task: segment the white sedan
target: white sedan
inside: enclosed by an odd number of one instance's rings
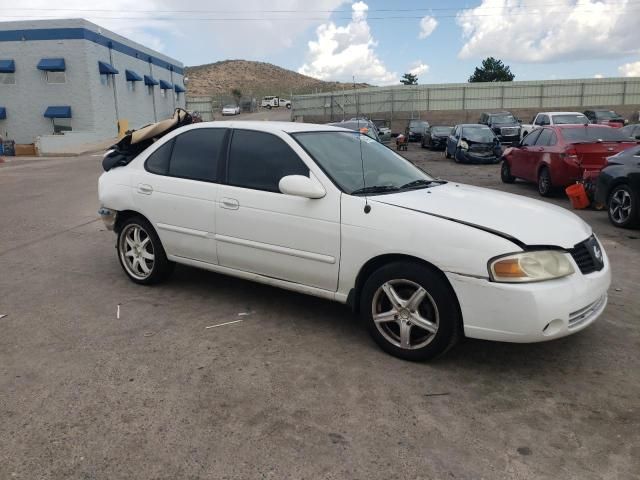
[[[100,212],[108,228],[116,231],[118,259],[129,278],[139,284],[152,284],[167,278],[176,262],[346,303],[363,317],[373,338],[385,351],[405,359],[429,359],[448,350],[461,336],[512,342],[536,342],[558,338],[580,331],[593,322],[605,309],[611,273],[608,258],[589,225],[568,210],[525,197],[435,179],[381,144],[358,132],[322,125],[268,122],[218,122],[193,124],[171,132],[126,164],[102,174],[99,181]]]
[[[222,114],[223,116],[230,115],[235,115],[240,114],[240,107],[237,105],[225,105],[222,109]]]

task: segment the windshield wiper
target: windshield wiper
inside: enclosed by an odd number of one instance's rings
[[[419,179],[414,181],[410,182],[399,187],[401,189],[410,189],[426,187],[430,187],[436,185],[440,185],[448,182],[441,180],[433,180]]]
[[[372,186],[368,186],[363,188],[357,189],[351,192],[352,195],[357,194],[364,194],[383,193],[387,192],[398,191],[399,189],[398,187],[389,185],[376,185]]]

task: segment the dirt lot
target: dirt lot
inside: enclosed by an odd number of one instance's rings
[[[380,352],[345,306],[189,268],[178,268],[170,283],[149,289],[127,281],[115,257],[115,236],[96,221],[99,156],[10,162],[0,166],[0,316],[0,366],[0,479],[429,479],[623,479],[640,478],[640,231],[615,230],[602,212],[580,212],[600,237],[612,260],[614,275],[609,306],[600,320],[578,335],[544,344],[516,345],[467,340],[442,359],[426,364],[403,362]],[[535,187],[521,183],[501,185],[498,166],[462,166],[411,144],[407,157],[439,177],[536,197]],[[241,318],[245,321],[211,330],[204,327]],[[552,202],[568,207],[568,201],[559,197]]]

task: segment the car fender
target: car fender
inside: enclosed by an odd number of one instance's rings
[[[443,273],[451,273],[478,278],[488,278],[488,260],[499,255],[522,251],[521,247],[512,241],[495,233],[444,218],[384,203],[372,199],[342,194],[341,256],[338,295],[345,298],[356,285],[356,281],[363,267],[372,259],[386,255],[399,255],[416,258],[432,265]],[[369,213],[365,213],[364,207],[368,203],[370,207]],[[429,195],[426,188],[425,195]]]

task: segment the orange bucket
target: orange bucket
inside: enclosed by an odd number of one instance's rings
[[[582,209],[586,208],[591,204],[583,184],[577,183],[566,188],[565,191],[569,198],[574,209]]]

